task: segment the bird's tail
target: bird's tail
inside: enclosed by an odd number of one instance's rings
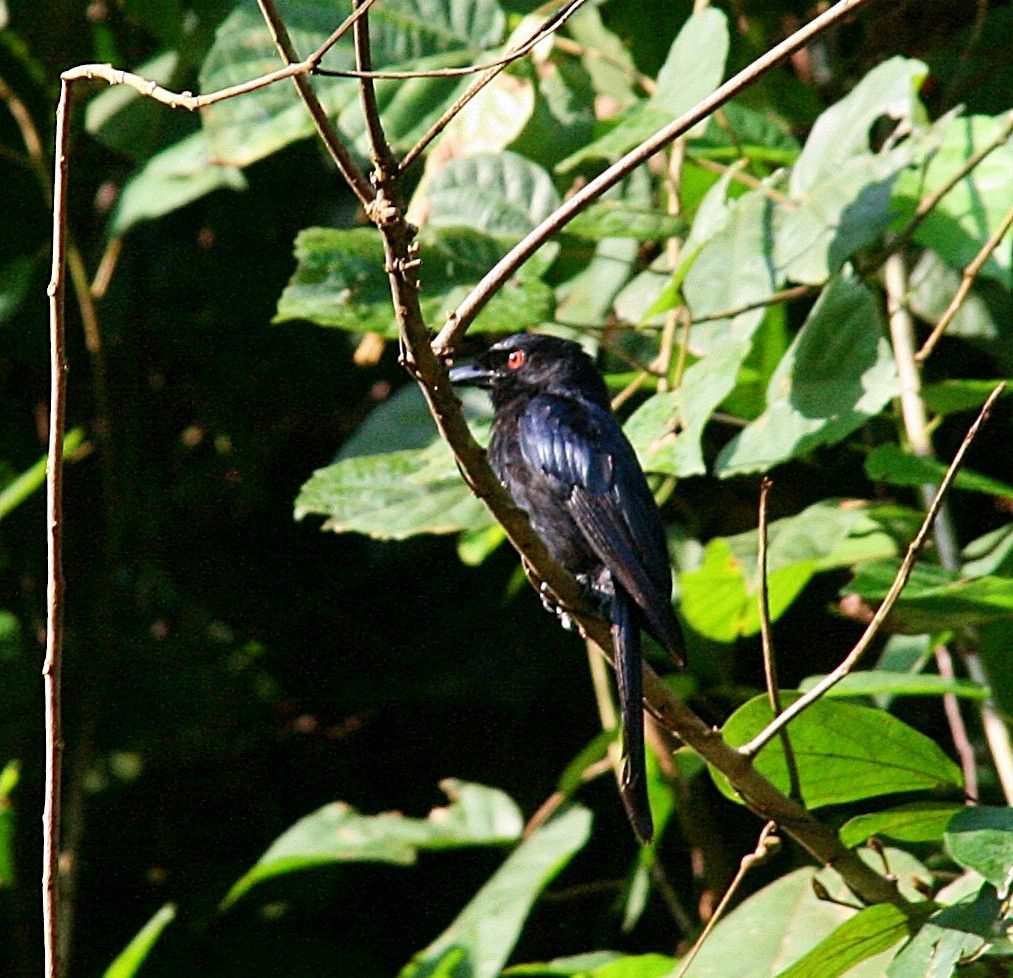
[[[635,615],[633,601],[620,590],[613,599],[612,634],[622,728],[624,763],[620,779],[620,792],[630,822],[637,837],[642,844],[649,844],[653,837],[653,823],[648,796],[645,757],[640,627]]]

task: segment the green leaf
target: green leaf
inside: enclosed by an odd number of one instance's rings
[[[46,479],[47,457],[42,457],[28,469],[0,489],[0,521],[8,515],[43,485]],[[66,434],[63,445],[64,458],[76,451],[84,441],[84,429],[76,428]]]
[[[747,899],[719,923],[703,946],[688,974],[689,978],[755,978],[775,975],[801,958],[823,938],[831,933],[853,914],[851,910],[838,904],[819,900],[813,889],[814,869],[802,868],[788,873]]]
[[[961,555],[964,561],[961,570],[961,576],[974,578],[989,575],[1008,577],[1013,561],[1013,522],[1000,527],[970,542],[964,549]]]
[[[217,189],[246,190],[246,178],[237,168],[212,160],[206,134],[199,130],[153,156],[137,174],[127,182],[118,198],[110,229],[114,235],[123,233],[136,224],[172,212]]]
[[[789,968],[781,972],[778,978],[838,978],[862,962],[893,947],[910,935],[912,926],[908,916],[900,907],[887,904],[868,906],[847,920]]]
[[[29,289],[36,264],[33,258],[26,256],[18,256],[10,261],[0,269],[0,324],[4,323],[16,313]]]
[[[1002,380],[971,380],[949,379],[926,385],[922,390],[922,397],[929,410],[942,416],[974,410],[980,407]],[[1006,397],[1013,393],[1013,378],[1005,378],[1006,388],[999,397]]]
[[[616,952],[601,951],[557,959],[549,962],[518,965],[505,969],[503,974],[509,976],[545,976],[549,978],[556,976],[571,976],[575,978],[663,978],[672,974],[673,968],[678,962],[674,959],[660,954],[622,955]]]
[[[953,817],[946,830],[944,839],[947,852],[961,866],[976,871],[996,888],[1000,898],[1005,898],[1013,885],[1013,808],[978,806],[963,809]]]
[[[921,634],[985,623],[996,619],[1013,617],[1013,579],[990,576],[985,576],[969,580],[958,580],[956,575],[937,567],[922,565],[916,567],[888,618],[888,626],[892,631],[910,634]],[[861,566],[843,593],[856,593],[865,601],[875,604],[881,601],[891,586],[899,564],[894,561],[877,561]]]
[[[942,480],[947,469],[946,465],[935,459],[919,457],[905,452],[896,443],[885,443],[875,447],[866,459],[865,470],[870,479],[905,486],[938,485]],[[979,492],[1001,498],[1013,498],[1013,487],[993,478],[962,468],[956,475],[954,485],[963,490]]]
[[[933,842],[941,840],[947,825],[955,814],[964,810],[965,806],[959,804],[925,801],[911,803],[882,811],[857,816],[848,820],[840,829],[841,842],[848,847],[854,847],[863,843],[872,837],[883,837],[902,842]]]
[[[733,439],[720,453],[715,468],[720,477],[765,470],[820,445],[839,441],[878,413],[898,391],[896,369],[888,343],[883,336],[878,307],[867,287],[857,279],[837,277],[829,283],[773,375],[767,391],[767,410]]]
[[[690,17],[679,32],[658,75],[656,89],[650,99],[632,107],[608,133],[568,157],[557,166],[560,171],[566,172],[588,158],[614,158],[626,152],[683,114],[716,89],[723,76],[729,41],[726,15],[716,8],[708,7]]]
[[[389,0],[370,12],[371,51],[374,69],[424,70],[471,65],[502,40],[506,18],[494,0]],[[216,160],[243,167],[313,133],[313,123],[290,81],[285,81],[206,107],[201,116]],[[278,55],[254,0],[244,0],[222,23],[200,73],[201,91],[206,93],[255,78],[280,67]],[[462,79],[433,77],[404,80],[381,80],[374,84],[385,133],[397,146],[406,146],[429,126],[467,81]],[[330,5],[310,0],[286,0],[278,5],[296,50],[304,57],[321,45],[338,25],[342,15]],[[313,80],[318,98],[345,138],[359,141],[357,148],[365,155],[364,126],[358,100],[358,82],[351,78],[319,77]],[[345,69],[354,68],[352,35],[349,31],[324,57],[323,68]]]
[[[634,207],[620,201],[599,201],[586,208],[566,225],[565,233],[572,236],[595,240],[618,237],[625,237],[648,241],[660,240],[686,234],[687,226],[684,219],[660,213],[655,209]]]
[[[10,798],[20,779],[20,764],[16,759],[7,762],[0,772],[0,890],[14,887],[16,881],[15,834],[15,825],[14,810]]]
[[[789,723],[788,730],[798,770],[803,799],[808,809],[900,792],[962,787],[960,770],[932,740],[885,711],[822,698]],[[742,746],[769,724],[773,715],[765,695],[754,698],[734,712],[722,728],[725,740],[732,746]],[[775,737],[755,758],[755,768],[786,793],[791,788],[781,740]],[[712,768],[711,774],[720,790],[731,799],[740,800],[725,777]],[[785,706],[798,699],[798,693],[782,692]]]
[[[962,269],[973,259],[989,237],[1000,225],[1013,197],[1013,148],[1007,138],[1005,145],[993,150],[928,213],[915,232],[914,238],[918,243],[934,250],[955,268]],[[905,213],[902,223],[912,215],[920,200],[940,189],[965,168],[969,158],[999,137],[1008,123],[1004,117],[973,116],[951,118],[941,136],[941,143],[929,154],[924,167],[907,172],[896,184],[895,199]],[[1013,283],[1009,245],[995,249],[982,267],[980,275],[997,280],[1008,290]]]
[[[943,909],[932,915],[910,942],[897,956],[887,970],[887,978],[947,978],[955,972],[958,962],[979,951],[991,936],[1000,911],[1000,903],[993,888],[987,884],[973,896]]]
[[[848,95],[823,112],[814,124],[800,156],[791,173],[790,192],[793,199],[800,199],[821,181],[833,178],[849,159],[868,153],[873,124],[885,115],[902,123],[919,123],[925,121],[925,111],[918,98],[918,91],[928,72],[926,65],[918,61],[895,57],[884,62],[867,73]]]
[[[312,228],[301,231],[294,242],[298,267],[279,300],[276,322],[300,319],[356,332],[375,332],[389,339],[397,336],[381,242],[376,230],[364,228],[346,230]],[[425,228],[420,236],[422,267],[421,310],[427,322],[441,322],[509,247],[509,243],[466,228]],[[544,282],[521,273],[499,290],[477,319],[476,330],[491,332],[512,332],[534,326],[550,318],[554,303],[553,292]]]
[[[478,530],[491,525],[492,520],[485,508],[461,479],[448,448],[440,441],[421,451],[408,450],[343,459],[323,469],[317,470],[303,486],[295,502],[295,519],[300,520],[311,514],[327,517],[323,528],[335,532],[358,532],[380,539],[403,539],[422,533],[449,533],[461,530]]]
[[[429,206],[427,223],[441,227],[469,227],[493,237],[519,240],[559,206],[560,198],[550,176],[543,168],[515,153],[506,150],[495,153],[481,153],[451,159],[436,172],[426,191]]]
[[[438,851],[469,846],[503,845],[515,841],[523,828],[523,819],[515,803],[500,790],[447,778],[440,784],[452,802],[448,807],[434,809],[426,819],[410,818],[394,812],[365,817],[345,803],[332,803],[299,820],[272,844],[252,869],[234,884],[222,902],[223,907],[231,906],[256,884],[287,873],[345,862],[380,862],[411,866],[421,851]]]
[[[520,845],[446,930],[429,947],[415,955],[399,974],[399,978],[420,978],[442,973],[440,968],[447,968],[446,974],[465,974],[472,978],[496,978],[512,951],[528,913],[540,893],[586,843],[590,833],[591,815],[585,808],[576,806],[546,823]]]
[[[142,966],[149,953],[165,929],[175,918],[176,910],[174,904],[164,904],[144,926],[104,972],[103,978],[132,978]]]
[[[883,695],[896,696],[940,696],[948,694],[975,701],[982,701],[989,698],[991,694],[989,689],[969,680],[949,678],[930,674],[913,674],[880,670],[867,670],[852,673],[846,676],[826,693],[829,697],[850,697]],[[818,675],[805,678],[799,686],[801,692],[806,692],[818,684],[825,677]]]

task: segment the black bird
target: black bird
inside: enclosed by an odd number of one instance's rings
[[[672,577],[663,527],[643,472],[633,450],[611,410],[607,387],[590,357],[576,343],[545,335],[516,334],[500,341],[472,363],[450,371],[451,382],[488,389],[496,413],[488,453],[492,468],[514,501],[527,512],[533,527],[556,560],[581,583],[599,604],[611,627],[626,760],[620,783],[622,797],[635,834],[646,845],[654,835],[648,800],[644,751],[640,628],[647,629],[680,665],[683,651],[682,634],[671,604]]]

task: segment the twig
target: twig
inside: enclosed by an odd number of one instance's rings
[[[767,476],[761,480],[759,501],[757,562],[759,581],[759,608],[761,643],[768,698],[773,716],[777,717],[783,711],[771,631],[768,583],[768,499],[773,483]],[[789,778],[791,798],[801,801],[802,797],[797,765],[787,728],[779,732]]]
[[[976,804],[978,799],[978,789],[977,766],[974,749],[967,734],[967,730],[962,717],[957,697],[951,693],[943,694],[943,707],[950,729],[956,752],[960,762],[963,776],[965,796],[971,804]],[[945,644],[939,642],[934,649],[934,655],[940,675],[951,680],[955,678],[953,660],[949,650]]]
[[[943,314],[922,347],[915,356],[917,363],[923,363],[931,355],[938,341],[963,305],[971,288],[985,263],[998,246],[1013,225],[1013,207],[1010,207],[996,231],[988,239],[974,258],[965,269],[959,286]]]
[[[1010,730],[994,699],[990,697],[981,703],[980,713],[983,726],[1007,805],[1013,806],[1013,747],[1011,747]],[[970,678],[980,685],[987,687],[990,680],[977,653],[969,652],[964,655],[964,662]]]
[[[492,296],[541,245],[561,229],[589,203],[601,195],[678,136],[687,131],[780,62],[834,24],[866,4],[871,0],[840,0],[836,4],[766,53],[717,89],[693,108],[634,149],[577,192],[507,253],[483,278],[450,316],[433,343],[434,350],[441,352],[451,350]]]
[[[928,536],[941,505],[970,445],[976,437],[981,426],[989,416],[995,402],[1005,389],[1006,384],[999,384],[986,401],[977,418],[966,434],[937,491],[918,531],[909,546],[891,586],[860,639],[842,662],[809,691],[789,706],[750,742],[738,749],[743,758],[752,758],[787,724],[821,697],[848,674],[875,638],[899,597],[911,574],[919,552]]]
[[[463,108],[513,60],[525,54],[540,42],[545,36],[560,28],[586,0],[572,0],[564,9],[545,22],[531,39],[515,49],[508,51],[500,63],[494,63],[462,93],[419,140],[404,157],[400,165],[400,173],[406,171],[425,149]]]
[[[564,9],[546,20],[532,36],[517,47],[510,50],[500,57],[481,64],[437,69],[393,71],[365,69],[326,69],[317,67],[314,73],[321,76],[343,77],[376,80],[404,80],[420,78],[432,78],[459,77],[505,67],[529,53],[546,37],[564,24],[587,0],[571,0]]]
[[[764,862],[779,845],[779,840],[775,834],[776,828],[775,822],[768,822],[761,831],[755,850],[741,859],[739,868],[710,919],[694,945],[681,961],[679,969],[675,973],[674,978],[683,978],[711,933],[723,916],[728,906],[748,872],[754,867]]]
[[[812,295],[820,291],[821,287],[806,285],[800,285],[781,290],[762,299],[746,303],[724,310],[694,318],[694,324],[733,318],[741,314],[755,309],[790,301]]]
[[[63,77],[56,116],[53,194],[53,245],[51,279],[47,289],[50,309],[50,347],[51,399],[50,403],[47,498],[47,633],[45,658],[42,671],[44,681],[46,741],[45,801],[43,815],[43,863],[42,886],[44,939],[44,964],[46,978],[58,978],[62,973],[59,870],[63,756],[61,686],[63,639],[64,585],[62,563],[62,490],[63,486],[62,451],[64,438],[66,389],[64,274],[66,251],[66,199],[67,151],[72,95],[71,81]]]
[[[723,175],[731,171],[731,180],[744,184],[751,189],[760,191],[766,197],[789,211],[797,211],[799,206],[795,201],[763,181],[744,171],[739,167],[726,165],[719,162],[693,155],[689,157],[693,163],[703,169]]]

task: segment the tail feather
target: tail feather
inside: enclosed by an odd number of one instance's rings
[[[612,633],[623,739],[624,764],[620,780],[620,792],[629,820],[638,839],[642,844],[649,844],[653,838],[653,824],[648,795],[645,756],[640,627],[635,615],[633,601],[623,591],[618,591],[613,599]]]

